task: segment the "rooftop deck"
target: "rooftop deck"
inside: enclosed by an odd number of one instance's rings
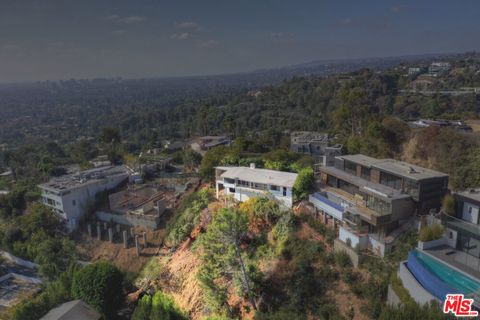
[[[84,171],[73,174],[52,178],[49,182],[38,185],[42,188],[58,191],[64,191],[76,188],[97,182],[102,180],[106,178],[118,176],[123,176],[127,177],[130,173],[129,169],[125,166],[108,166]]]
[[[428,253],[442,261],[458,269],[464,273],[480,281],[480,259],[465,253],[465,252],[457,250],[445,245],[440,246],[429,249],[423,250]]]

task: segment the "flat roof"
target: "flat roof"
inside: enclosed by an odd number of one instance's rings
[[[65,191],[88,185],[102,180],[108,177],[111,177],[124,175],[128,175],[132,171],[125,166],[106,166],[80,172],[73,174],[56,177],[51,179],[47,182],[39,185],[40,188],[48,189],[58,191]]]
[[[387,172],[405,177],[414,180],[420,180],[434,178],[448,177],[448,175],[444,173],[405,162],[393,159],[378,159],[367,156],[360,154],[353,155],[339,156],[338,157],[348,161],[351,161],[365,166],[379,169]]]
[[[233,179],[238,179],[251,182],[258,183],[281,186],[288,187],[293,187],[298,174],[294,173],[264,169],[245,167],[216,167],[216,169],[222,170],[226,171],[219,176],[226,178]]]
[[[466,198],[474,200],[480,202],[480,188],[471,188],[473,189],[463,190],[465,191],[454,192],[454,194],[456,194]]]
[[[330,138],[329,134],[327,133],[318,132],[314,131],[296,131],[291,133],[291,139],[295,139],[299,141],[300,142],[308,142],[312,141],[323,142],[329,142]]]
[[[320,169],[321,171],[353,184],[359,187],[361,191],[373,195],[375,195],[387,200],[393,200],[400,199],[411,198],[411,196],[400,191],[381,184],[375,183],[344,171],[331,166],[321,167]]]
[[[44,316],[39,320],[98,320],[102,317],[98,312],[88,305],[81,300],[74,300],[65,303],[51,310]]]
[[[345,155],[339,156],[337,157],[345,160],[354,162],[365,166],[370,167],[375,163],[381,160],[371,157],[361,154],[355,154],[353,155]]]

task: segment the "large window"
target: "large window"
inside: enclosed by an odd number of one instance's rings
[[[383,172],[381,172],[380,177],[380,183],[382,184],[398,190],[401,190],[402,186],[402,178],[394,175]]]
[[[415,181],[407,179],[406,179],[403,187],[405,192],[415,198],[418,198],[419,196],[419,183]]]
[[[339,188],[353,195],[359,193],[359,188],[356,186],[352,184],[345,181],[339,179],[339,184],[338,188]]]
[[[374,197],[370,195],[366,195],[366,206],[371,209],[381,214],[387,214],[391,213],[391,204],[380,199]]]
[[[328,175],[327,178],[326,184],[331,187],[332,187],[336,188],[337,186],[337,180],[334,176]]]
[[[362,166],[361,169],[361,176],[363,179],[370,180],[370,168],[369,168]]]
[[[356,171],[357,165],[355,163],[347,161],[345,161],[345,166],[344,164],[345,170],[345,172],[349,173],[353,175],[356,175]]]

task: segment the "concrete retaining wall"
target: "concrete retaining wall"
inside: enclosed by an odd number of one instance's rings
[[[426,242],[419,241],[418,244],[418,249],[422,250],[426,250],[429,249],[443,245],[447,245],[447,239],[444,237],[442,237],[442,238]]]
[[[400,263],[400,267],[398,273],[398,275],[401,280],[403,285],[410,295],[417,303],[422,304],[427,304],[432,300],[439,301],[425,289],[421,285],[407,267],[407,263],[408,262],[404,261]]]
[[[345,243],[338,239],[334,239],[334,252],[345,252],[349,256],[354,267],[358,267],[360,259],[360,258],[357,252]]]
[[[401,300],[400,299],[395,292],[390,284],[389,284],[388,288],[387,297],[387,304],[391,306],[398,306],[402,304]]]

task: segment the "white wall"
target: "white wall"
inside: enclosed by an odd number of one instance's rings
[[[369,241],[370,247],[373,252],[377,253],[382,257],[384,257],[385,253],[385,244],[377,240],[372,237],[369,237]]]
[[[466,202],[464,202],[463,210],[462,215],[462,219],[469,222],[476,224],[478,224],[479,220],[478,221],[479,215],[479,207],[473,204]]]
[[[359,236],[340,226],[339,229],[339,238],[342,242],[347,243],[347,239],[350,239],[351,243],[351,247],[354,248],[358,247],[361,250],[366,249],[368,245],[368,236]]]
[[[458,232],[454,230],[453,229],[447,228],[445,234],[446,241],[447,245],[451,247],[456,249],[457,241]],[[451,239],[450,237],[451,235]]]
[[[59,196],[51,193],[47,193],[43,190],[43,197],[47,197],[60,203],[60,205],[50,206],[51,207],[64,212],[64,214],[60,214],[61,218],[66,219],[66,226],[69,231],[72,231],[77,228],[79,223],[85,214],[89,204],[93,204],[95,200],[95,195],[100,192],[107,190],[113,189],[126,179],[129,177],[127,173],[119,175],[111,176],[99,181],[75,188],[68,191],[64,194]]]

